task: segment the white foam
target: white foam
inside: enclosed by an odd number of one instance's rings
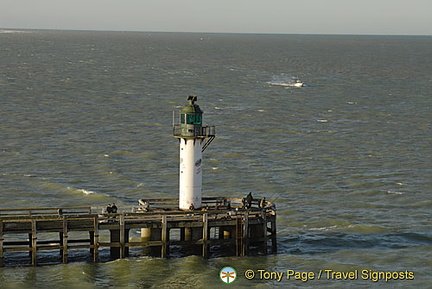
[[[78,189],[78,191],[83,193],[85,195],[96,194],[96,192],[89,190],[82,189]]]
[[[332,225],[334,226],[321,227],[313,228],[309,228],[310,231],[327,231],[336,229],[341,228],[341,227],[337,225]]]
[[[401,195],[405,193],[397,191],[389,190],[386,192],[389,194]]]

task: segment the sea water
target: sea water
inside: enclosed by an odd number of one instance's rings
[[[204,151],[203,196],[245,197],[250,191],[257,198],[266,197],[277,205],[278,255],[204,259],[198,256],[163,259],[140,256],[95,264],[79,258],[66,265],[0,268],[0,288],[219,288],[225,286],[235,288],[382,288],[427,288],[431,284],[432,254],[431,196],[432,154],[431,112],[432,96],[432,37],[410,36],[254,35],[229,34],[43,31],[0,30],[0,208],[80,206],[104,206],[114,202],[119,207],[136,204],[139,198],[176,198],[178,194],[178,140],[172,136],[172,111],[180,110],[189,94],[197,95],[205,124],[216,126],[216,140]],[[218,275],[224,266],[232,266],[238,274],[233,284],[224,284]],[[299,88],[276,85],[299,78],[307,86]],[[379,272],[397,272],[390,281],[379,278]],[[252,270],[255,278],[247,279],[248,270]],[[406,278],[401,278],[400,272],[407,272]],[[269,277],[283,275],[281,280]]]

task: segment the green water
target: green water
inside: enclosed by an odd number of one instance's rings
[[[427,288],[432,280],[430,276],[432,239],[431,214],[431,144],[432,38],[426,37],[256,35],[26,31],[21,33],[0,33],[0,208],[60,206],[104,206],[114,201],[118,206],[135,204],[139,198],[176,197],[178,182],[178,142],[172,135],[172,111],[181,109],[190,93],[198,95],[198,103],[204,112],[203,125],[216,125],[216,139],[204,153],[203,196],[243,197],[249,192],[276,202],[278,210],[278,254],[258,257],[204,259],[194,256],[166,260],[141,256],[95,264],[81,261],[88,253],[77,252],[70,264],[35,267],[9,267],[0,269],[0,288],[220,288],[224,286],[236,288],[309,288]],[[273,280],[247,279],[242,275],[249,269],[254,271],[283,272],[294,270],[318,274],[319,270],[349,271],[414,272],[414,280],[345,280]],[[239,274],[234,284],[226,285],[219,278],[219,271],[225,266],[233,266]],[[303,88],[289,88],[272,84],[297,76],[308,85]],[[13,265],[13,256],[5,254],[6,260]]]

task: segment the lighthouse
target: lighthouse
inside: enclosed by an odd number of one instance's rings
[[[173,136],[179,139],[180,147],[180,159],[179,182],[179,208],[182,210],[192,210],[200,208],[202,203],[202,169],[203,165],[202,154],[215,137],[215,126],[202,126],[202,118],[203,112],[196,103],[198,96],[190,96],[186,99],[190,102],[182,108],[180,112],[180,124],[173,124]]]

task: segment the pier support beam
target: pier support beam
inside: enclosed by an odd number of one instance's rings
[[[196,244],[196,241],[203,239],[204,234],[203,227],[185,227],[184,230],[185,251],[187,255],[203,255],[204,249],[201,244]]]
[[[267,221],[267,217],[264,211],[263,211],[262,215],[263,221],[263,228],[262,226],[263,233],[263,237],[264,239],[262,245],[263,254],[266,255],[267,255],[268,250],[267,249],[267,239],[268,241],[267,234],[267,226],[268,222]]]
[[[274,218],[271,222],[271,231],[272,249],[272,253],[275,254],[277,253],[277,243],[276,236],[277,232],[276,227],[276,216],[274,216]]]
[[[265,256],[267,253],[267,221],[265,213],[263,212],[261,216],[261,219],[259,219],[260,223],[251,224],[249,227],[249,241],[250,239],[249,245],[257,247],[259,251],[261,251]]]
[[[231,239],[232,237],[235,233],[233,229],[233,226],[222,226],[220,227],[219,228],[219,239],[223,239],[228,240],[226,239]]]
[[[99,256],[99,235],[98,222],[99,224],[98,218],[99,217],[95,216],[94,221],[94,230],[89,232],[90,238],[90,245],[92,246],[91,251],[92,256],[93,258],[93,262],[98,262]]]
[[[62,260],[63,264],[67,264],[68,262],[68,234],[67,219],[65,218],[63,218],[63,229],[61,242],[62,250]]]
[[[185,227],[184,230],[184,240],[186,241],[190,241],[197,240],[201,239],[203,235],[202,230],[200,227]]]
[[[183,233],[182,237],[184,241],[188,241],[192,240],[192,228],[188,227],[184,227],[186,228],[182,228],[182,233]]]
[[[161,241],[162,237],[162,229],[160,228],[152,228],[151,231],[151,241]],[[161,248],[159,247],[151,247],[151,251],[153,256],[160,256],[161,252]]]
[[[157,233],[152,231],[154,230],[151,228],[141,228],[141,242],[148,242],[152,240],[152,235],[156,234]],[[154,251],[155,251],[154,248],[150,247],[144,247],[143,249],[143,253],[147,255],[156,255]]]
[[[32,232],[29,235],[30,252],[31,260],[31,265],[37,265],[37,231],[36,220],[31,220],[31,228]]]
[[[249,217],[247,213],[244,216],[243,233],[242,244],[241,248],[242,252],[241,251],[242,256],[247,256],[249,252],[249,239],[250,235],[249,226]]]
[[[110,230],[110,242],[115,244],[115,245],[110,247],[110,257],[113,259],[119,259],[124,258],[128,256],[128,249],[125,245],[128,241],[129,230]]]
[[[151,228],[141,228],[141,242],[146,242],[150,241],[152,231]]]
[[[222,234],[222,238],[225,239],[231,239],[231,230],[227,229],[226,230],[224,229]]]
[[[3,247],[3,240],[4,242],[3,233],[3,220],[0,220],[0,267],[2,267],[4,266],[4,262]]]
[[[110,230],[110,242],[111,244],[120,242],[120,230]],[[120,248],[111,246],[110,249],[110,257],[113,259],[119,259],[120,257]]]
[[[210,249],[210,245],[208,244],[209,234],[210,232],[208,220],[208,214],[203,214],[203,224],[202,237],[203,241],[202,250],[202,255],[204,258],[208,258]]]
[[[129,242],[129,229],[126,229],[125,227],[125,223],[124,216],[122,215],[119,216],[120,237],[120,258],[124,258],[128,256],[129,254],[129,247],[125,246],[127,245],[125,244]]]
[[[141,238],[142,242],[157,241],[161,241],[162,239],[162,229],[160,228],[142,228],[141,231]],[[149,247],[144,247],[144,253],[153,256],[159,257],[161,254],[161,247],[159,246],[153,246]]]
[[[163,215],[162,218],[161,240],[162,241],[161,256],[163,258],[167,257],[169,253],[169,232],[167,224],[167,219],[166,215]]]

